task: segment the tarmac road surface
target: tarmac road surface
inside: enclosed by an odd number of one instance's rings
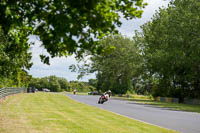
[[[170,109],[162,108],[150,105],[146,105],[135,103],[133,102],[135,101],[130,101],[111,99],[103,104],[98,104],[97,102],[100,96],[75,95],[67,94],[70,98],[80,102],[83,103],[101,108],[129,117],[134,119],[139,120],[166,128],[175,130],[179,131],[183,133],[200,133],[200,113],[187,112],[181,111],[175,111]]]

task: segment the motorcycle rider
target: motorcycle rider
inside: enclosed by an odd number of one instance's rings
[[[73,91],[73,94],[76,95],[76,91],[77,93],[76,87]]]
[[[106,101],[109,100],[109,99],[111,95],[111,90],[109,90],[105,92],[104,95],[106,99]]]
[[[108,101],[111,95],[111,91],[109,90],[107,91],[101,95],[101,97],[99,99],[98,104],[102,104],[107,101]]]

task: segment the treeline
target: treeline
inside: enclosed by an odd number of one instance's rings
[[[96,84],[97,89],[105,91],[109,89],[113,92],[122,94],[133,91],[139,94],[152,94],[155,98],[156,96],[171,97],[178,97],[182,102],[185,97],[192,98],[200,98],[200,39],[199,41],[200,33],[200,2],[195,0],[175,0],[170,2],[167,8],[160,8],[153,17],[152,20],[141,26],[142,32],[135,32],[133,39],[130,39],[121,35],[111,35],[101,40],[100,43],[104,49],[103,53],[99,55],[89,54],[91,63],[83,65],[79,72],[83,73],[84,70],[89,73],[96,72],[97,79]]]
[[[70,91],[74,91],[72,90],[75,89],[79,92],[87,92],[95,90],[95,88],[87,82],[74,81],[70,81],[70,82],[65,79],[65,78],[53,76],[47,76],[49,77],[37,78],[32,78],[28,86],[39,90],[42,91],[44,87],[45,88],[49,89],[52,92]]]

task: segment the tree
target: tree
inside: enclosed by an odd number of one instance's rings
[[[0,28],[0,79],[3,87],[4,85],[7,86],[27,86],[25,85],[26,83],[22,81],[26,79],[25,78],[28,78],[29,76],[25,70],[29,70],[32,65],[31,60],[31,53],[28,52],[28,48],[26,47],[24,47],[20,48],[21,42],[13,39],[9,35],[5,35],[1,27]],[[22,77],[23,74],[24,78]],[[9,82],[9,84],[6,83]]]
[[[9,40],[10,38],[4,34],[1,28],[0,29],[0,74],[1,72],[0,76],[4,76],[2,77],[8,76],[12,73],[17,73],[17,69],[25,68],[28,69],[32,66],[32,63],[30,63],[31,58],[31,54],[29,52],[28,54],[28,49],[26,49],[21,50],[16,48],[19,47],[15,45],[19,45],[17,43],[11,40]],[[20,53],[16,53],[17,50]]]
[[[47,77],[42,77],[44,78],[40,78],[39,81],[40,86],[40,90],[42,90],[42,88],[50,88],[49,82],[49,78]]]
[[[1,0],[0,5],[0,26],[3,30],[6,35],[8,34],[12,39],[16,41],[20,41],[20,45],[16,44],[17,47],[21,49],[30,47],[30,44],[27,44],[27,40],[29,35],[37,35],[42,42],[42,44],[52,57],[59,56],[66,56],[73,53],[80,55],[86,50],[88,50],[94,53],[98,53],[101,51],[101,47],[97,45],[96,39],[101,38],[111,33],[117,33],[116,27],[121,25],[120,19],[120,15],[128,19],[140,17],[142,13],[142,9],[146,4],[143,3],[143,0],[76,0],[76,3],[72,0],[15,0],[16,1]],[[42,60],[44,63],[48,63],[48,57],[41,55]]]
[[[151,22],[149,22],[142,26],[143,33],[136,34],[135,39],[140,46],[144,57],[144,68],[147,70],[145,74],[150,76],[155,82],[154,91],[153,90],[155,96],[166,96],[177,97],[181,99],[182,101],[184,97],[200,98],[200,81],[199,83],[200,76],[200,56],[199,58],[200,48],[199,46],[200,42],[199,40],[200,32],[198,29],[200,28],[199,21],[200,23],[200,2],[193,0],[176,0],[171,2],[168,8],[164,9],[160,9],[153,17]]]
[[[133,88],[132,80],[133,78],[138,76],[137,71],[140,64],[139,61],[140,60],[138,51],[136,47],[134,42],[128,38],[121,35],[118,35],[114,36],[110,36],[106,38],[101,40],[100,44],[104,47],[104,51],[102,54],[98,55],[90,55],[91,57],[90,58],[91,62],[90,64],[86,64],[82,67],[90,68],[88,72],[95,72],[98,74],[96,75],[97,81],[96,86],[98,90],[105,91],[109,89],[114,93],[118,93],[122,94],[126,93],[126,91]],[[87,69],[82,69],[85,70]]]
[[[48,89],[49,87],[50,91],[57,92],[61,91],[61,87],[56,76],[49,76],[48,79],[49,83],[48,87],[49,85]]]
[[[59,83],[62,90],[69,91],[70,87],[69,83],[65,78],[61,78],[57,77],[58,81],[58,83]]]
[[[41,91],[42,91],[42,88],[46,88],[40,85],[40,78],[31,78],[30,82],[28,86],[29,87],[35,88]]]
[[[89,79],[88,82],[88,84],[92,86],[97,87],[97,79]]]
[[[74,88],[75,89],[79,92],[88,92],[96,89],[95,88],[95,87],[88,84],[88,82],[76,81],[70,81],[71,90],[70,90],[71,92]]]

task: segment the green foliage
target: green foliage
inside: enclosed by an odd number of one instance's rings
[[[200,66],[199,68],[200,60],[200,48],[199,46],[200,42],[199,38],[200,34],[200,24],[199,26],[200,18],[200,2],[195,0],[176,0],[171,2],[168,8],[164,9],[160,9],[153,17],[151,22],[149,22],[142,26],[143,33],[136,33],[135,39],[137,43],[141,49],[141,52],[144,58],[143,62],[144,70],[144,74],[148,80],[150,78],[152,83],[156,80],[154,83],[153,96],[162,96],[177,97],[181,99],[185,97],[200,98]]]
[[[50,90],[54,92],[58,92],[61,91],[61,88],[59,83],[56,77],[57,76],[49,76],[48,81],[49,79],[49,86]]]
[[[0,82],[1,86],[7,87],[9,86],[10,87],[14,86],[23,87],[27,86],[28,83],[27,80],[30,76],[28,74],[25,70],[26,69],[27,70],[32,66],[31,59],[31,53],[28,52],[28,46],[26,46],[24,47],[23,41],[19,40],[15,40],[16,38],[20,39],[20,37],[24,37],[19,33],[20,34],[14,34],[17,36],[13,36],[13,34],[4,34],[4,32],[0,26]]]
[[[98,46],[96,40],[97,38],[101,38],[111,33],[117,33],[116,26],[121,26],[120,14],[126,18],[126,19],[130,19],[140,17],[143,11],[142,10],[146,4],[143,3],[143,0],[88,0],[90,1],[82,0],[78,0],[75,2],[72,0],[59,0],[55,1],[43,0],[17,0],[13,1],[1,0],[0,5],[0,25],[3,29],[5,34],[15,36],[14,40],[22,42],[25,44],[28,36],[33,34],[38,36],[42,42],[42,44],[52,57],[59,56],[65,56],[74,53],[80,55],[86,50],[97,53],[101,51],[101,47]],[[42,55],[42,61],[48,64],[48,60],[49,58]],[[28,44],[19,47],[27,47]]]
[[[32,78],[31,83],[30,81],[29,87],[31,87],[39,89],[41,92],[43,88],[47,88],[51,90],[49,91],[58,92],[63,90],[61,89],[65,90],[63,89],[67,88],[68,82],[65,78],[65,81],[64,79],[54,76],[48,76],[50,77],[36,78]],[[65,86],[63,86],[63,82],[64,80],[64,82]],[[63,80],[62,82],[60,80],[62,79]],[[60,88],[63,87],[64,87],[64,88]]]
[[[117,33],[116,27],[121,25],[120,17],[122,16],[127,19],[141,17],[142,9],[145,5],[142,0],[91,0],[87,1],[83,0],[79,0],[75,2],[72,0],[59,0],[55,1],[43,0],[17,0],[11,1],[5,0],[0,0],[0,5],[0,75],[1,86],[13,85],[18,86],[26,86],[29,84],[21,81],[29,76],[22,77],[24,74],[24,70],[28,69],[32,66],[31,59],[31,55],[28,51],[31,44],[27,42],[30,35],[36,35],[40,40],[51,57],[64,56],[75,54],[79,57],[87,50],[93,53],[102,53],[102,48],[96,40],[100,39],[111,33]],[[52,86],[56,87],[56,92],[65,86],[61,80],[59,84],[57,80],[52,78]],[[40,54],[41,59],[44,63],[49,64],[49,57]],[[40,81],[43,86],[47,86],[44,78],[44,81]],[[10,82],[7,84],[8,79]]]
[[[68,81],[64,78],[57,77],[59,85],[60,85],[61,90],[70,91],[70,85]]]
[[[5,77],[1,77],[0,80],[0,88],[5,87],[28,87],[29,84],[32,77],[32,76],[28,74],[29,73],[24,70],[18,70],[18,71],[17,75],[13,74],[13,76]]]
[[[92,86],[97,87],[97,84],[98,80],[96,79],[89,79],[88,82],[88,84]]]
[[[41,92],[43,88],[47,88],[51,91],[54,92],[67,91],[69,92],[74,90],[72,89],[76,89],[79,92],[87,92],[91,91],[96,90],[93,86],[88,84],[87,82],[71,81],[69,82],[64,78],[53,76],[47,76],[49,77],[37,78],[32,78],[31,82],[29,83],[29,87],[31,87],[39,89]]]
[[[14,84],[14,80],[6,78],[1,78],[0,81],[0,88],[7,87],[11,87],[9,86],[13,87],[15,83]]]
[[[71,89],[71,90],[75,89],[79,92],[88,92],[96,90],[94,86],[88,84],[88,82],[84,82],[74,81],[70,81]]]
[[[138,71],[137,71],[140,65],[139,60],[140,60],[138,51],[136,47],[134,42],[128,38],[121,35],[116,35],[118,36],[110,36],[106,38],[101,40],[100,42],[103,47],[104,51],[102,54],[98,55],[90,55],[90,59],[91,63],[85,63],[83,67],[87,68],[82,70],[90,70],[87,72],[97,72],[96,76],[97,80],[90,80],[89,83],[95,85],[98,90],[101,91],[106,91],[109,89],[114,93],[118,93],[125,94],[127,90],[129,90],[133,89],[133,85],[132,80],[133,78],[138,76]]]
[[[43,87],[47,88],[45,87],[47,86],[43,86],[41,88],[41,83],[40,85],[41,81],[40,83],[40,78],[32,78],[30,81],[28,88],[29,87],[31,87],[36,88],[40,90],[42,90],[42,88]]]
[[[30,63],[31,58],[31,54],[29,52],[28,54],[28,49],[27,47],[23,48],[21,48],[21,45],[24,45],[20,42],[17,42],[13,40],[13,36],[5,35],[0,26],[0,77],[7,77],[14,74],[17,74],[19,68],[20,69],[24,68],[29,69],[32,65],[32,63]]]

